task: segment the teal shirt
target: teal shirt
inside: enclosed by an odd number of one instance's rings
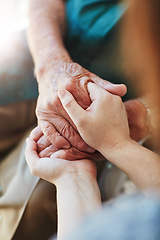
[[[66,0],[66,7],[67,34],[65,42],[67,48],[73,60],[77,62],[90,71],[105,79],[115,83],[126,83],[127,81],[124,76],[123,67],[123,58],[120,52],[120,38],[121,20],[127,8],[125,4],[114,0]],[[36,98],[38,95],[38,91],[37,84],[32,74],[33,70],[29,73],[25,71],[25,65],[21,66],[17,66],[16,61],[10,66],[0,65],[0,103],[1,105],[24,100]],[[132,91],[130,91],[129,96],[131,96]],[[22,55],[22,60],[25,59]],[[17,79],[16,76],[20,76]],[[127,89],[133,89],[132,87]]]
[[[125,99],[131,98],[136,95],[133,90],[133,85],[129,84],[125,76],[124,69],[125,64],[123,55],[121,51],[121,30],[123,26],[122,21],[125,13],[127,9],[127,4],[119,1],[113,0],[67,0],[66,3],[67,29],[66,46],[73,60],[77,62],[84,67],[90,71],[107,80],[114,83],[125,83],[128,87],[128,92]]]
[[[76,47],[88,46],[99,47],[102,45],[107,44],[108,40],[108,36],[112,29],[115,27],[122,17],[126,9],[126,5],[123,3],[119,3],[113,0],[68,0],[66,4],[67,26],[67,32],[68,40],[67,38],[68,43],[73,44],[73,41],[78,41],[74,44],[79,45]]]

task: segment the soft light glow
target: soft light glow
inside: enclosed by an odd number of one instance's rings
[[[27,28],[28,24],[28,20],[27,18],[22,20],[20,21],[22,22],[12,22],[8,24],[6,24],[0,27],[0,46],[2,46],[14,32],[22,30],[26,28]]]
[[[27,28],[28,24],[27,14],[28,8],[28,0],[0,0],[0,47],[1,47],[6,44],[4,43],[9,40],[9,38],[14,32],[22,30],[26,28]]]

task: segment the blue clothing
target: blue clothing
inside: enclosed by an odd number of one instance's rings
[[[120,37],[119,30],[121,26],[121,19],[126,10],[126,5],[115,0],[66,0],[67,34],[65,44],[73,60],[77,62],[90,71],[97,74],[97,75],[114,83],[127,83],[123,69],[123,58],[120,52]],[[1,64],[0,69],[0,105],[8,104],[10,103],[37,98],[38,94],[38,87],[33,75],[33,68],[28,69],[26,65],[26,52],[23,53],[23,49],[19,49],[19,51],[12,62]],[[133,86],[128,86],[129,94],[126,98],[132,98],[134,94],[133,91]]]
[[[68,0],[66,4],[67,20],[67,33],[66,46],[69,51],[71,56],[74,61],[80,63],[83,67],[96,74],[102,78],[114,83],[124,83],[128,85],[128,82],[125,76],[124,69],[124,58],[121,52],[121,36],[122,18],[126,11],[127,7],[126,3],[121,2],[113,0]],[[134,95],[133,90],[133,86],[128,86],[129,91],[128,98],[132,98]]]
[[[102,210],[92,216],[88,217],[68,239],[71,240],[86,240],[90,239],[95,240],[160,240],[160,203],[158,200],[151,198],[144,198],[144,196],[138,195],[134,196],[126,197],[121,197],[109,204],[106,204]]]
[[[113,0],[110,1],[106,0],[68,0],[66,5],[67,17],[67,42],[66,44],[74,60],[82,61],[83,65],[87,66],[91,64],[99,55],[103,55],[106,60],[111,53],[106,50],[112,48],[117,50],[117,44],[119,45],[118,29],[116,28],[126,9],[126,5]],[[105,61],[104,65],[107,66],[107,61]],[[115,39],[116,36],[116,41],[113,42],[113,37]],[[104,50],[107,46],[107,49]]]

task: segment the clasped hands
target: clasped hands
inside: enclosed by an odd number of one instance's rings
[[[90,173],[96,173],[93,161],[83,159],[101,160],[105,158],[98,152],[103,153],[103,148],[108,146],[108,154],[110,154],[113,147],[120,142],[124,141],[129,138],[129,130],[125,106],[122,102],[121,97],[126,93],[126,89],[125,85],[116,85],[104,80],[89,72],[77,64],[70,63],[62,68],[58,72],[54,71],[54,79],[45,81],[39,87],[40,93],[36,110],[38,119],[39,126],[32,131],[27,143],[26,153],[26,157],[32,173],[51,182],[55,183],[55,179],[62,172],[73,171],[73,166],[76,171],[82,168],[82,173],[84,170]],[[46,79],[50,78],[45,75]],[[52,179],[54,175],[54,180]]]

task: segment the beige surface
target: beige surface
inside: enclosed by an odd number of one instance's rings
[[[24,151],[25,145],[23,140],[16,149],[0,163],[0,181],[2,192],[0,199],[0,219],[1,217],[0,226],[0,240],[10,240],[14,233],[21,218],[24,211],[26,205],[30,197],[32,192],[40,178],[35,177],[31,174],[25,159],[24,155]],[[23,137],[26,138],[29,133],[28,133]]]
[[[34,112],[35,112],[36,100],[31,100],[29,101],[21,102],[3,106],[0,106],[0,156],[5,151],[11,147],[18,143],[18,142],[26,131],[28,129],[36,123],[36,118]]]
[[[32,100],[30,101],[22,102],[1,107],[0,108],[0,155],[4,151],[16,144],[20,141],[20,142],[5,158],[0,161],[0,240],[10,240],[14,234],[14,240],[45,240],[56,231],[56,210],[55,189],[54,185],[48,183],[42,180],[37,184],[39,179],[31,175],[30,171],[26,163],[24,154],[25,146],[25,140],[30,131],[26,133],[27,129],[35,125],[35,107],[36,101]]]

